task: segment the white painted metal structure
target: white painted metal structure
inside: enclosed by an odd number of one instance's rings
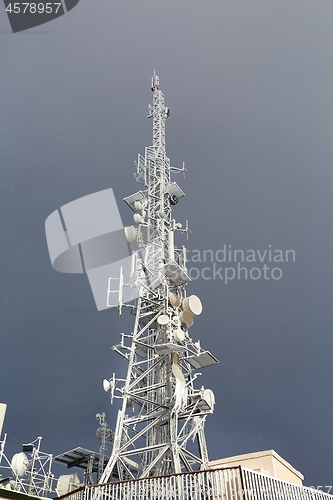
[[[201,349],[199,342],[192,342],[188,330],[193,323],[194,316],[200,314],[202,309],[200,300],[194,295],[186,298],[186,285],[191,279],[187,276],[185,247],[177,248],[174,242],[174,235],[176,231],[188,232],[187,222],[185,229],[173,219],[172,208],[184,194],[177,184],[171,181],[171,173],[186,170],[171,167],[165,148],[165,122],[170,112],[164,102],[164,96],[159,87],[159,78],[155,73],[152,79],[153,103],[149,107],[149,115],[153,123],[153,144],[145,149],[145,156],[138,155],[136,180],[144,186],[143,190],[123,199],[134,212],[134,221],[137,225],[124,229],[129,243],[136,241],[138,246],[133,255],[131,283],[138,296],[135,306],[131,306],[135,317],[133,333],[121,334],[121,342],[113,348],[129,362],[126,380],[116,379],[115,374],[108,380],[104,380],[104,390],[111,389],[111,400],[116,397],[122,398],[122,407],[118,414],[112,454],[98,482],[103,483],[117,479],[122,480],[208,469],[208,456],[204,431],[204,426],[207,415],[213,412],[214,396],[211,390],[194,388],[194,381],[199,374],[196,370],[219,362],[208,352]],[[120,276],[119,312],[122,308],[121,295],[123,280]]]
[[[54,491],[53,487],[54,477],[51,471],[53,454],[43,453],[40,449],[42,437],[39,437],[31,443],[22,445],[23,451],[15,454],[10,462],[4,452],[7,434],[5,434],[2,441],[0,441],[0,490],[4,487],[9,490],[12,490],[34,496],[45,497]]]

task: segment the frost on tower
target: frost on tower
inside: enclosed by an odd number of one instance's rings
[[[123,200],[135,212],[133,216],[136,225],[125,228],[127,241],[138,246],[133,253],[130,283],[137,298],[135,305],[131,305],[135,318],[133,332],[121,335],[121,342],[113,348],[128,361],[127,379],[117,379],[114,375],[103,383],[105,390],[111,390],[111,400],[116,397],[122,398],[122,407],[118,414],[111,456],[98,482],[104,483],[116,478],[120,480],[165,475],[208,468],[208,458],[204,427],[206,416],[214,411],[214,395],[210,389],[194,389],[194,382],[201,368],[218,363],[212,354],[201,349],[199,342],[193,342],[189,334],[189,329],[193,323],[193,317],[200,314],[202,310],[200,299],[194,295],[186,296],[186,285],[190,280],[186,271],[186,247],[178,248],[174,242],[174,233],[188,231],[172,217],[172,208],[184,194],[177,184],[171,181],[171,173],[184,171],[171,166],[165,150],[165,122],[170,113],[164,102],[164,96],[159,87],[159,78],[155,73],[152,79],[153,104],[149,106],[149,115],[153,123],[153,144],[145,149],[145,157],[138,156],[136,179],[144,188]],[[119,310],[121,311],[123,278],[121,274],[119,290]]]

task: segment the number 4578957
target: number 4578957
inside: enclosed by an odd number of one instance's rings
[[[51,12],[57,13],[62,3],[49,3],[51,2],[45,4],[41,3],[15,2],[16,3],[11,3],[7,6],[6,11],[10,13],[53,13]]]

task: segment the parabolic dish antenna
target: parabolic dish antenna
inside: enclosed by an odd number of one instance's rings
[[[180,319],[181,323],[186,325],[188,327],[192,326],[194,321],[193,322],[193,317],[191,313],[187,311],[182,311],[180,315]]]
[[[178,307],[180,304],[180,300],[177,294],[173,293],[170,293],[169,298],[170,304],[174,307]]]
[[[174,331],[174,339],[178,342],[183,342],[185,339],[185,335],[184,331],[180,328],[179,328],[175,330]]]
[[[136,241],[138,234],[138,232],[136,228],[132,225],[124,228],[125,236],[128,243],[133,243]]]
[[[112,385],[112,384],[109,380],[105,379],[103,381],[103,388],[105,392],[107,392],[111,389]]]
[[[193,315],[200,315],[202,312],[202,304],[199,298],[195,295],[190,295],[192,296],[186,297],[183,301],[183,307],[184,311],[188,311],[189,312]]]
[[[16,453],[13,457],[11,461],[11,467],[14,473],[19,477],[20,477],[24,476],[28,468],[29,464],[29,460],[25,453],[21,452],[20,453]]]
[[[75,474],[67,475],[61,475],[58,480],[57,485],[56,492],[58,496],[61,496],[69,493],[80,487],[80,481],[79,477],[77,473],[73,473]]]
[[[157,319],[157,323],[160,325],[167,325],[169,322],[169,317],[167,315],[164,314],[160,315]]]

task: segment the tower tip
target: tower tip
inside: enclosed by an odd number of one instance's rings
[[[154,70],[154,74],[151,80],[151,90],[154,91],[159,89],[159,78],[156,74],[155,69]]]

